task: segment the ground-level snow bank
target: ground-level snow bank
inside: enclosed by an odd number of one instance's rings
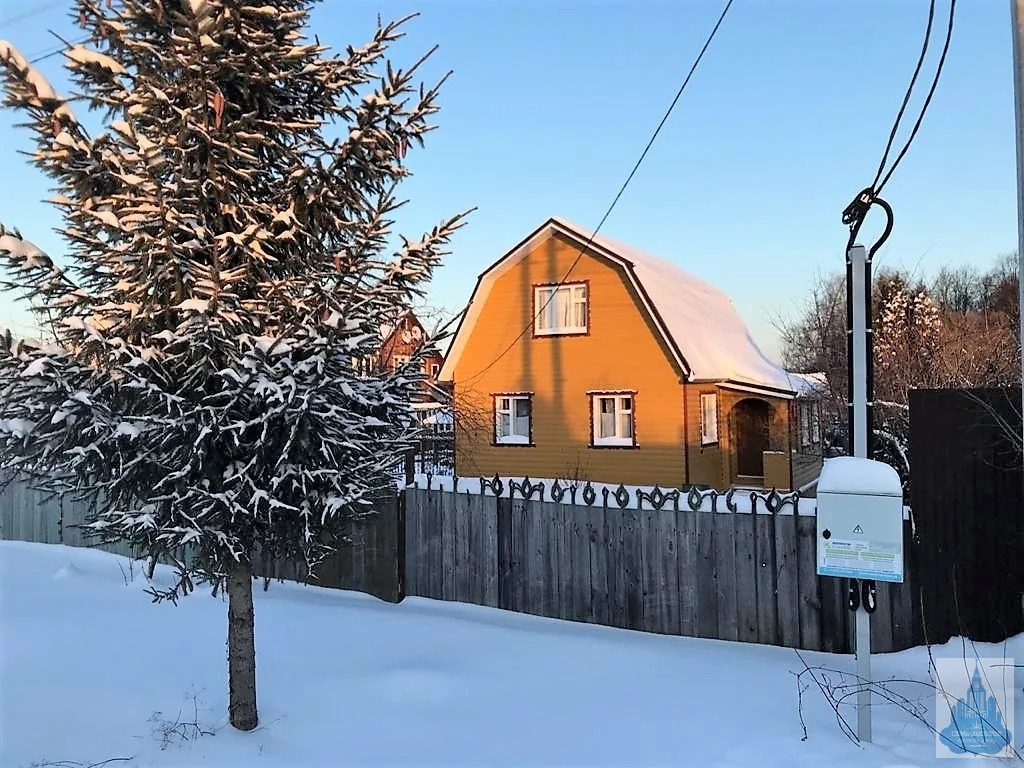
[[[132,583],[127,559],[100,552],[49,545],[0,542],[0,765],[11,768],[69,760],[85,765],[121,756],[132,760],[117,765],[312,768],[322,766],[756,766],[867,766],[956,765],[935,759],[933,733],[899,707],[877,707],[875,744],[861,749],[840,733],[828,704],[814,688],[803,693],[808,740],[801,741],[795,672],[802,668],[794,651],[772,647],[638,633],[415,598],[393,606],[359,594],[281,583],[255,595],[260,728],[244,735],[226,726],[225,603],[206,594],[195,594],[176,606],[151,604],[137,563]],[[876,658],[879,675],[928,682],[927,652],[916,650]],[[852,657],[804,654],[809,663],[852,671]],[[902,682],[898,690],[930,709],[933,695],[929,687]],[[192,721],[213,734],[186,740]],[[1008,652],[1024,658],[1024,639],[1015,638]],[[959,654],[959,642],[932,651],[947,656]],[[981,648],[982,655],[1003,655],[1001,648]]]

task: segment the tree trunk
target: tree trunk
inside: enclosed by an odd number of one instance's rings
[[[254,622],[251,563],[247,560],[233,565],[228,572],[227,584],[228,600],[228,651],[229,673],[229,716],[231,725],[240,730],[249,731],[254,729],[258,723],[256,696]]]

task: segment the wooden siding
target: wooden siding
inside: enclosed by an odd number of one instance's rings
[[[824,430],[824,425],[820,425],[818,441],[805,446],[801,446],[800,433],[799,408],[798,400],[790,403],[790,434],[792,483],[794,490],[802,488],[816,480],[820,474],[823,466],[823,446],[821,441]]]
[[[821,472],[823,464],[823,458],[820,449],[816,453],[794,451],[791,456],[792,480],[794,490],[802,488],[818,478]]]
[[[727,480],[723,464],[723,441],[722,402],[719,398],[719,442],[705,446],[701,445],[701,419],[700,394],[718,391],[714,384],[687,384],[685,388],[687,425],[686,434],[689,482],[698,485],[707,485],[720,489],[724,487]]]
[[[473,430],[456,430],[456,471],[461,474],[580,478],[596,481],[677,486],[685,481],[681,374],[648,324],[636,297],[617,268],[598,257],[584,254],[575,265],[567,282],[588,281],[589,324],[587,335],[534,337],[528,326],[532,317],[533,286],[563,280],[580,250],[559,235],[540,243],[527,257],[496,279],[454,373],[457,408],[463,413],[463,425],[473,423]],[[591,430],[590,391],[635,390],[636,448],[590,448]],[[533,392],[533,444],[529,446],[493,446],[493,392]]]

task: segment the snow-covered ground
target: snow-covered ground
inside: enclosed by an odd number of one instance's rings
[[[798,716],[796,671],[802,666],[792,649],[651,635],[420,599],[393,606],[359,594],[278,583],[255,599],[261,727],[245,735],[226,726],[225,605],[220,599],[197,593],[175,606],[151,604],[137,566],[131,583],[128,560],[98,551],[0,541],[0,765],[10,768],[68,761],[84,766],[115,758],[132,758],[109,766],[317,767],[322,766],[689,766],[884,767],[957,764],[935,758],[934,734],[900,707],[877,706],[874,745],[859,747],[840,732],[832,711],[815,686],[804,693],[805,741]],[[927,652],[919,650],[875,658],[878,675],[928,682]],[[934,695],[928,686],[902,683],[893,687],[931,711]],[[804,653],[809,663],[852,671],[853,658]],[[1009,642],[1007,653],[1024,659],[1024,637]],[[938,657],[959,654],[960,643],[932,650]],[[1003,655],[1001,646],[978,648],[981,655]],[[192,722],[210,734],[195,738]],[[1017,684],[1017,713],[1024,712]]]

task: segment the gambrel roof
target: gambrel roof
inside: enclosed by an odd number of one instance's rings
[[[626,281],[633,287],[652,326],[661,337],[686,380],[715,382],[725,386],[751,386],[790,397],[806,388],[803,380],[793,377],[760,350],[728,296],[720,290],[688,273],[676,265],[600,234],[592,237],[592,232],[561,218],[551,218],[480,275],[465,314],[460,324],[441,372],[441,378],[450,380],[469,336],[494,283],[505,272],[521,261],[541,243],[558,233],[583,248],[589,242],[588,251],[620,268]]]

